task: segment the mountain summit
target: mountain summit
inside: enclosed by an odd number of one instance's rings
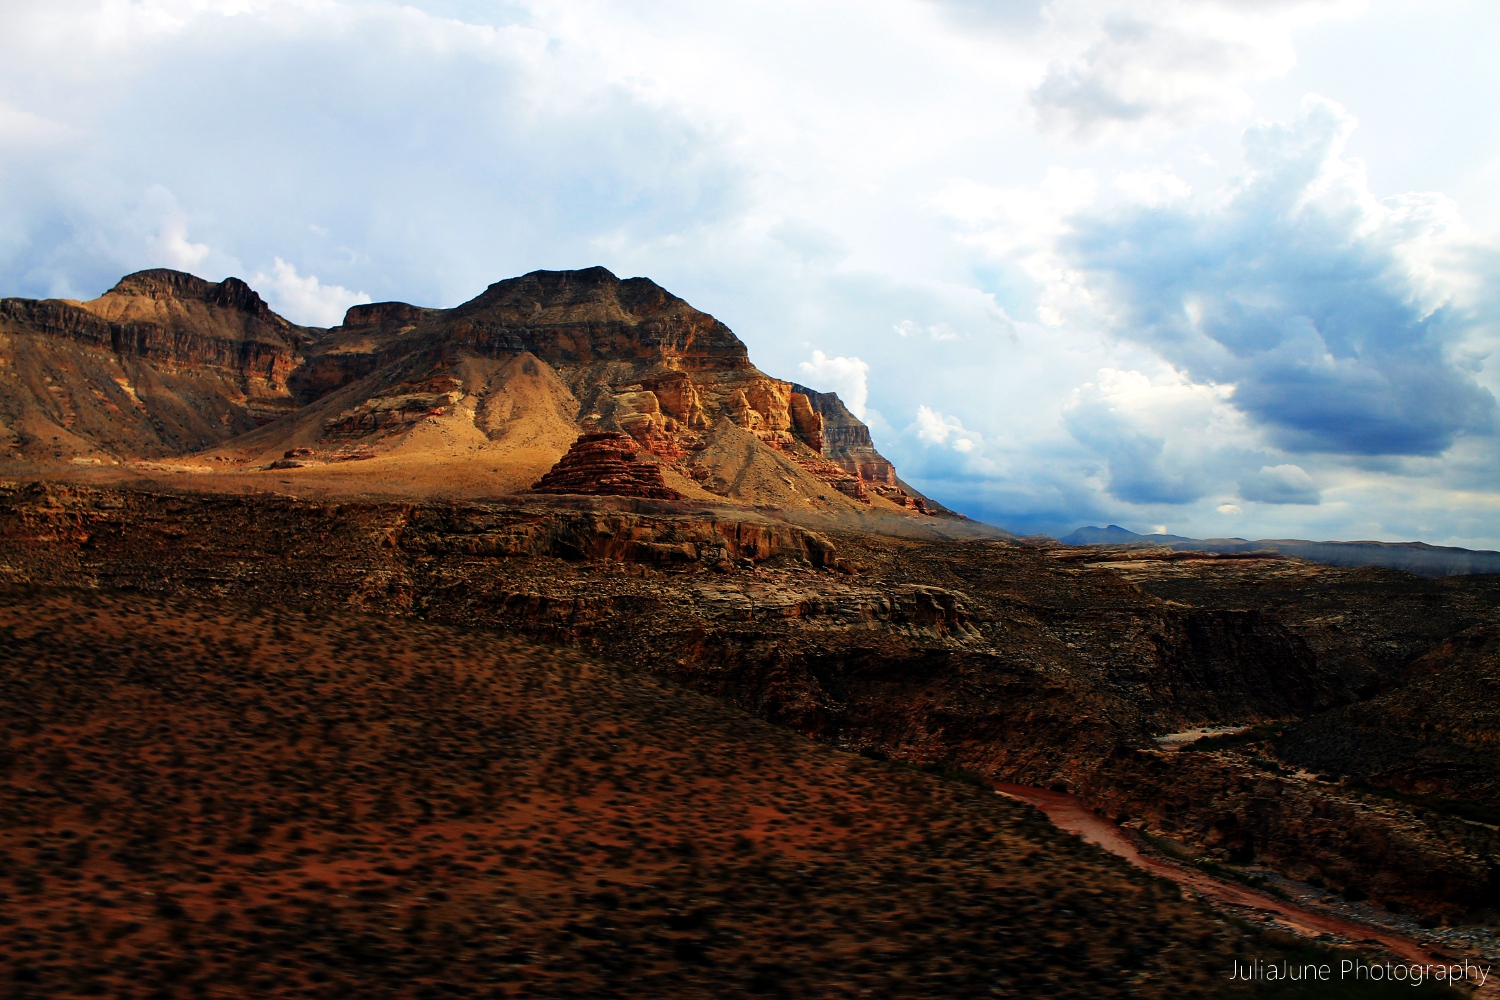
[[[725,500],[834,514],[877,508],[917,516],[941,509],[905,486],[839,397],[768,376],[752,365],[745,345],[726,325],[645,278],[621,279],[600,266],[577,271],[538,271],[496,283],[455,309],[431,309],[394,301],[354,306],[333,329],[300,327],[275,314],[247,284],[233,277],[217,283],[160,268],[131,274],[94,301],[0,299],[0,462],[14,467],[115,466],[167,461],[201,472],[274,475],[348,487],[514,493],[536,484],[586,432],[620,432],[632,438],[643,459],[657,465],[668,493],[693,501]]]

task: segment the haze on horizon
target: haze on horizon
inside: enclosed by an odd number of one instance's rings
[[[1500,14],[1492,4],[1233,0],[1178,2],[907,0],[752,4],[295,0],[13,0],[0,9],[0,295],[96,297],[124,273],[156,265],[247,280],[291,320],[332,325],[353,302],[394,299],[451,307],[497,280],[536,269],[605,266],[621,276],[645,275],[731,326],[766,373],[841,393],[906,479],[948,506],[1018,532],[1065,533],[1088,522],[1185,535],[1410,540],[1500,549],[1500,103]]]

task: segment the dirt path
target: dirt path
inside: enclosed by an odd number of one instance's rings
[[[1280,923],[1310,937],[1325,933],[1360,943],[1376,944],[1404,962],[1435,965],[1463,961],[1462,957],[1435,950],[1430,946],[1386,929],[1354,922],[1337,915],[1312,909],[1247,887],[1221,881],[1191,868],[1141,851],[1135,838],[1114,823],[1095,813],[1077,797],[1071,794],[1012,784],[995,783],[997,792],[1039,807],[1056,826],[1125,859],[1146,871],[1172,880],[1210,903],[1272,916]],[[1500,985],[1494,977],[1500,970],[1494,970],[1483,988],[1475,990],[1475,997],[1500,998]]]

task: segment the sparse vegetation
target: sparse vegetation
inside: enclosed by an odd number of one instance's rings
[[[1500,826],[1500,810],[1485,804],[1432,795],[1419,795],[1406,793],[1354,779],[1346,784],[1351,790],[1427,810],[1443,815],[1493,826]]]
[[[0,608],[0,731],[7,734],[12,771],[0,797],[0,854],[9,891],[3,963],[10,996],[47,997],[80,990],[104,995],[407,996],[987,996],[1224,995],[1228,955],[1265,944],[998,796],[973,794],[971,773],[880,764],[837,752],[674,686],[613,670],[579,655],[457,629],[105,593],[11,592]]]

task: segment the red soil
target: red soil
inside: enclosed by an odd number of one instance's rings
[[[693,693],[573,654],[488,633],[345,612],[334,619],[250,606],[87,592],[0,592],[0,995],[24,999],[76,995],[121,997],[865,997],[1179,997],[1221,991],[1230,954],[1275,949],[1050,826],[1040,815],[973,787],[829,749]]]
[[[1402,935],[1278,898],[1246,886],[1221,881],[1194,869],[1142,851],[1130,833],[1093,811],[1080,798],[1067,793],[1008,783],[996,783],[994,787],[1002,794],[1031,804],[1042,810],[1056,826],[1125,859],[1152,874],[1167,878],[1213,905],[1274,916],[1280,923],[1308,937],[1326,934],[1361,943],[1376,944],[1404,962],[1436,965],[1463,961]],[[1479,996],[1500,996],[1500,989],[1493,980],[1475,992]]]

